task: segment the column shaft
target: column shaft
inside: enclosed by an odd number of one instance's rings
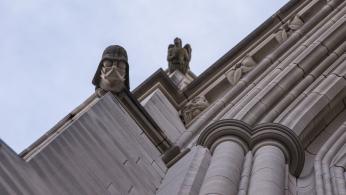
[[[232,195],[237,194],[242,167],[244,156],[244,151],[242,147],[238,143],[231,141],[226,141],[221,143],[216,147],[211,160],[211,163],[207,171],[200,193],[200,195],[212,194],[225,195]]]
[[[256,195],[260,194],[267,195],[284,195],[285,177],[285,158],[283,153],[278,147],[270,145],[266,145],[268,146],[263,146],[256,151],[254,158],[253,168],[252,169],[249,190],[249,195]]]

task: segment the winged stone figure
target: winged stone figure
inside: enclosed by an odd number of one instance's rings
[[[191,59],[191,55],[192,49],[190,45],[191,44],[186,44],[183,48],[181,39],[177,37],[177,38],[174,39],[174,44],[170,44],[168,47],[168,53],[167,57],[169,68],[169,72],[171,73],[175,71],[176,70],[178,70],[184,74],[186,74],[189,69],[189,63]]]

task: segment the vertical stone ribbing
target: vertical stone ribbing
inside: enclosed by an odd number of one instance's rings
[[[254,158],[253,168],[252,168],[250,184],[249,189],[249,195],[256,195],[260,194],[271,195],[284,195],[285,179],[285,157],[283,153],[279,148],[275,146],[268,145],[260,148],[256,151]]]
[[[205,179],[200,192],[200,195],[213,194],[222,194],[232,195],[237,194],[240,178],[244,156],[244,151],[242,147],[238,143],[231,141],[226,141],[221,143],[216,147],[211,160],[211,163],[207,171]]]

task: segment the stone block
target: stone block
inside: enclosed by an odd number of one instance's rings
[[[332,72],[332,74],[334,74],[338,76],[343,77],[345,80],[346,78],[346,56],[345,54],[340,58],[343,58],[344,61],[335,68]]]
[[[311,45],[293,61],[293,63],[298,65],[299,67],[303,69],[304,73],[307,74],[322,61],[320,60],[326,57],[328,53],[328,49],[320,44],[316,43],[315,43]]]
[[[155,90],[152,95],[148,99],[147,97],[147,101],[143,103],[143,105],[147,112],[151,115],[154,120],[164,132],[167,136],[172,142],[176,141],[181,134],[185,131],[185,127],[180,118],[179,114],[160,90]]]
[[[281,72],[283,73],[280,74],[272,80],[273,83],[277,83],[283,90],[289,90],[301,80],[303,79],[304,75],[304,71],[296,65],[294,64],[292,64],[290,65]]]
[[[335,49],[340,43],[345,40],[346,36],[346,18],[341,18],[330,28],[326,32],[326,33],[322,35],[321,40],[324,46],[328,48],[329,51],[331,51]]]
[[[346,80],[341,77],[339,77],[335,75],[328,75],[328,77],[323,80],[320,85],[319,85],[311,92],[313,93],[317,93],[323,95],[325,95],[329,100],[330,101],[334,99],[338,93],[340,93],[345,87],[346,89]]]

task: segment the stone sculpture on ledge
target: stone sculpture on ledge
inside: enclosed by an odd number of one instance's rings
[[[129,70],[128,59],[126,50],[122,47],[118,45],[111,45],[104,50],[102,57],[97,70],[93,79],[92,82],[95,85],[97,93],[99,94],[106,91],[110,91],[114,93],[118,93],[124,89],[129,89]]]
[[[183,48],[181,39],[177,37],[177,38],[174,39],[174,44],[170,44],[168,47],[168,53],[167,57],[169,69],[169,72],[172,73],[176,70],[178,70],[184,74],[186,74],[189,69],[189,63],[191,59],[191,54],[192,50],[190,45],[188,44],[186,44]]]
[[[194,98],[187,103],[182,111],[182,116],[185,123],[186,124],[188,124],[190,122],[205,109],[209,106],[209,103],[207,99],[203,96],[198,96]]]

